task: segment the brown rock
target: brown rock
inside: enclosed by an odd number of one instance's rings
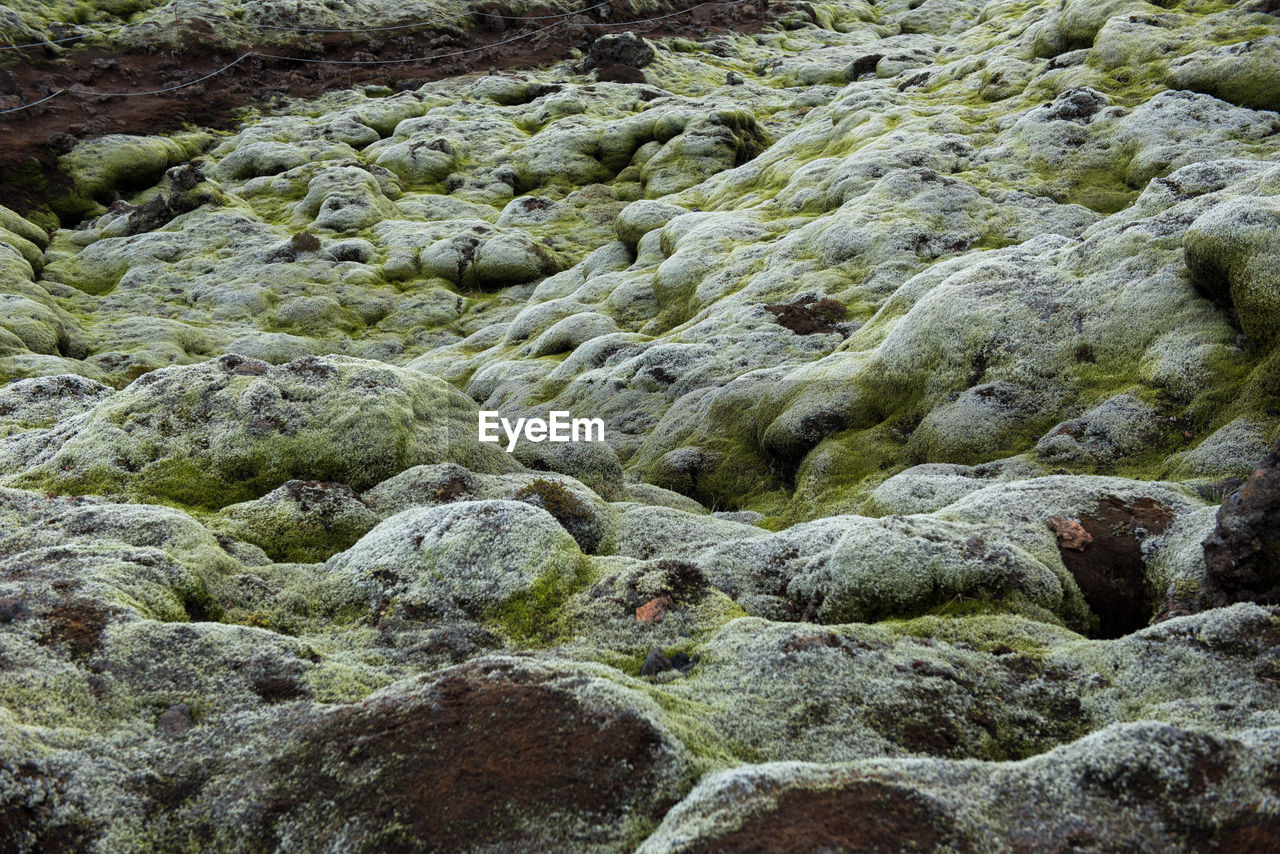
[[[161,715],[157,724],[157,730],[163,736],[171,738],[179,736],[185,732],[193,726],[190,707],[184,704],[180,704],[168,707]]]
[[[636,609],[636,619],[640,622],[662,622],[666,615],[671,600],[665,595],[653,599]]]
[[[1052,516],[1047,521],[1047,525],[1057,536],[1059,547],[1065,549],[1082,550],[1093,541],[1092,536],[1079,521],[1059,516]]]
[[[1055,517],[1047,522],[1058,533],[1059,549],[1064,565],[1076,581],[1086,602],[1099,620],[1097,636],[1107,638],[1119,637],[1149,625],[1154,605],[1148,601],[1146,587],[1146,568],[1141,547],[1146,538],[1163,533],[1174,518],[1171,509],[1149,498],[1127,502],[1115,496],[1100,497],[1097,508],[1075,521]]]
[[[342,831],[361,841],[347,849],[356,852],[415,851],[575,851],[591,847],[581,835],[599,827],[590,842],[602,850],[620,850],[621,816],[639,816],[656,823],[676,799],[680,760],[661,732],[640,714],[586,704],[564,687],[508,663],[476,661],[401,694],[333,707],[321,715],[303,711],[291,734],[292,749],[270,760],[246,786],[261,786],[260,809],[243,845],[248,850],[275,850],[280,828],[318,821],[306,831],[315,839]],[[537,820],[555,814],[556,821]]]
[[[850,782],[833,791],[783,791],[771,808],[750,814],[737,829],[701,839],[683,850],[691,854],[734,851],[743,854],[764,854],[768,852],[813,852],[824,851],[881,852],[930,851],[942,848],[961,851],[972,850],[972,844],[958,828],[953,816],[940,804],[919,793],[888,781],[869,778]]]
[[[661,648],[655,647],[647,656],[641,668],[641,675],[653,675],[673,669],[673,664],[667,657]]]
[[[1206,574],[1199,605],[1207,608],[1243,601],[1271,604],[1280,603],[1280,443],[1239,489],[1227,496],[1218,511],[1215,530],[1203,543],[1206,565]]]

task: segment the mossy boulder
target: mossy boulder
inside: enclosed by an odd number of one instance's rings
[[[640,853],[747,850],[756,840],[786,838],[800,849],[925,850],[976,846],[983,838],[1018,839],[1038,847],[1159,844],[1165,851],[1192,852],[1216,839],[1243,851],[1264,851],[1254,840],[1277,829],[1277,821],[1256,804],[1268,785],[1257,769],[1255,750],[1273,757],[1275,744],[1260,730],[1228,738],[1153,721],[1117,726],[1044,756],[1014,764],[919,761],[908,763],[867,762],[837,766],[795,762],[747,766],[709,776],[665,819],[660,829],[639,848]],[[1249,791],[1244,797],[1225,796],[1225,791]],[[1139,825],[1131,816],[1139,808],[1145,817]],[[1060,819],[1045,819],[1046,806]]]
[[[382,519],[414,507],[431,507],[463,501],[486,500],[510,500],[521,501],[548,511],[575,540],[585,554],[609,553],[615,547],[615,511],[594,491],[575,479],[561,474],[546,472],[524,472],[500,475],[477,474],[454,464],[444,463],[411,468],[370,489],[360,497],[362,502]]]
[[[146,187],[158,179],[168,168],[192,157],[209,144],[212,138],[205,133],[186,133],[168,137],[151,137],[110,135],[82,143],[61,158],[59,165],[71,178],[77,192],[89,199],[104,203]]]
[[[239,539],[259,546],[273,559],[284,562],[320,562],[351,546],[381,520],[360,501],[351,488],[339,483],[291,480],[259,499],[222,508],[209,522],[211,527]]]
[[[1170,64],[1169,82],[1176,88],[1206,93],[1238,105],[1259,110],[1280,110],[1280,36],[1268,36],[1195,52]]]
[[[215,763],[216,775],[195,797],[190,809],[208,809],[228,796],[234,804],[224,821],[206,825],[200,837],[213,846],[320,850],[314,840],[341,838],[346,849],[365,853],[430,842],[455,849],[479,846],[501,849],[531,845],[541,850],[622,851],[646,834],[693,780],[692,758],[662,720],[661,710],[639,692],[613,683],[604,668],[494,656],[437,672],[431,678],[398,682],[361,702],[282,710],[252,726],[250,738],[261,751]],[[161,839],[185,839],[186,807],[175,807],[156,823]],[[259,790],[268,809],[241,809],[235,791]],[[199,773],[191,762],[177,760],[184,773]],[[271,737],[281,729],[293,734],[284,742]],[[212,732],[187,743],[219,737]]]
[[[125,494],[214,509],[261,496],[290,480],[336,481],[361,490],[413,465],[453,459],[481,471],[508,472],[517,467],[501,450],[477,443],[475,403],[434,377],[348,357],[306,357],[278,367],[234,355],[201,364],[152,372],[91,410],[77,426],[25,463],[27,471],[11,479],[59,492]]]
[[[0,388],[0,436],[37,428],[47,428],[68,417],[86,412],[113,394],[113,389],[92,379],[72,374],[30,378],[13,382]]]
[[[1184,241],[1187,265],[1196,284],[1208,297],[1233,310],[1244,333],[1261,346],[1269,347],[1280,339],[1280,244],[1280,203],[1272,198],[1252,198],[1226,202],[1211,209],[1195,221],[1187,231]]]
[[[498,618],[504,608],[541,587],[572,586],[583,558],[574,540],[547,511],[516,500],[464,501],[407,510],[382,522],[346,551],[330,559],[326,569],[334,585],[363,595],[373,607],[391,602],[415,614],[475,618]]]
[[[112,503],[100,499],[64,498],[17,490],[0,489],[0,518],[4,532],[0,537],[0,555],[12,584],[9,594],[24,603],[23,609],[36,615],[65,609],[63,637],[72,653],[94,652],[108,623],[146,618],[165,620],[207,620],[221,613],[216,598],[227,576],[240,566],[222,547],[215,536],[189,515],[169,507]],[[64,593],[72,587],[77,593],[69,599]]]

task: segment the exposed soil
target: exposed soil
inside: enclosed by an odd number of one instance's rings
[[[522,10],[518,18],[502,3],[493,3],[475,12],[467,29],[405,31],[377,47],[344,33],[324,34],[322,53],[289,47],[228,44],[204,25],[183,27],[181,49],[175,52],[168,43],[124,50],[78,47],[62,58],[49,59],[37,48],[22,52],[18,63],[3,69],[7,93],[0,96],[0,109],[31,103],[65,87],[108,92],[146,92],[189,82],[219,69],[246,52],[347,61],[398,60],[464,50],[475,51],[443,59],[385,65],[347,66],[254,56],[208,80],[170,93],[132,97],[109,97],[67,92],[32,109],[0,116],[0,203],[24,214],[69,191],[68,179],[56,169],[57,158],[80,140],[112,133],[159,134],[191,125],[215,129],[234,127],[239,109],[280,96],[311,97],[329,90],[372,84],[407,90],[433,80],[498,69],[530,68],[563,59],[571,48],[588,49],[598,37],[631,29],[645,36],[704,36],[719,30],[754,31],[764,22],[768,0],[750,0],[734,5],[700,5],[694,0],[678,0],[670,9],[689,9],[688,13],[628,28],[621,25],[647,18],[619,2],[608,7],[608,22],[581,15],[538,33],[556,11],[537,6]]]
[[[1103,496],[1093,514],[1084,516],[1077,521],[1053,517],[1049,525],[1058,533],[1059,549],[1064,564],[1074,577],[1086,602],[1099,619],[1098,638],[1117,638],[1149,625],[1152,614],[1145,582],[1146,570],[1141,548],[1145,538],[1163,533],[1174,518],[1170,509],[1148,498],[1129,504],[1113,496]]]
[[[73,657],[79,659],[87,658],[101,647],[101,638],[110,616],[108,611],[90,601],[71,601],[56,606],[44,616],[48,626],[47,643],[65,645]]]
[[[703,838],[696,847],[687,848],[689,854],[718,854],[725,851],[745,854],[812,854],[819,851],[839,851],[848,854],[899,854],[903,852],[931,852],[942,846],[960,852],[973,850],[970,842],[954,828],[952,818],[920,795],[889,783],[862,779],[830,792],[796,791],[781,794],[774,809],[749,816],[739,828],[716,838]]]
[[[372,827],[403,829],[375,843],[378,850],[457,850],[522,839],[522,817],[564,814],[602,823],[626,808],[657,819],[669,804],[655,802],[651,793],[652,776],[664,748],[661,736],[647,721],[628,713],[608,714],[587,709],[568,694],[523,678],[500,679],[454,674],[418,696],[353,705],[326,716],[301,735],[299,752],[277,760],[267,774],[272,786],[264,800],[264,843],[268,848],[273,826],[307,801],[325,803],[336,827],[348,817],[361,816]]]
[[[442,503],[449,503],[470,498],[472,494],[465,477],[454,477],[433,493],[432,500]]]
[[[819,299],[812,297],[787,304],[766,305],[765,310],[774,315],[777,323],[799,335],[825,334],[841,332],[833,325],[845,317],[847,308],[843,303],[828,297]]]

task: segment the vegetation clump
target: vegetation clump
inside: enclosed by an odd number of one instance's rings
[[[316,235],[304,230],[293,234],[290,242],[293,249],[298,252],[313,252],[318,251],[321,247],[321,241]]]
[[[594,534],[594,521],[592,509],[562,484],[556,481],[544,478],[537,478],[517,491],[514,498],[541,508],[551,514],[586,552],[594,543],[584,542]]]

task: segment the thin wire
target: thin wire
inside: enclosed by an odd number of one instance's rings
[[[218,75],[241,62],[245,59],[255,55],[262,56],[254,51],[250,51],[245,53],[225,66],[196,79],[177,85],[161,89],[142,92],[101,92],[71,88],[65,91],[83,96],[106,97],[124,97],[143,96],[161,94],[192,86]]]
[[[35,102],[0,111],[0,115],[21,111],[36,106],[62,94],[72,94],[97,97],[127,97],[156,95],[175,91],[195,85],[218,75],[250,57],[307,63],[341,65],[376,65],[424,62],[482,51],[524,40],[556,27],[566,19],[580,13],[574,12],[559,16],[560,20],[532,31],[507,39],[470,48],[423,57],[388,60],[334,60],[281,56],[253,51],[248,51],[226,65],[199,78],[170,87],[142,92],[98,92],[73,88],[59,90]],[[636,27],[688,13],[705,6],[726,6],[740,4],[748,0],[709,0],[690,7],[663,15],[634,21],[595,25],[605,27],[628,26]]]
[[[316,58],[290,57],[254,52],[261,57],[284,61],[291,61],[322,64],[349,65],[376,65],[413,63],[445,58],[480,51],[526,39],[557,26],[574,13],[562,15],[560,21],[512,38],[471,48],[423,57],[385,60],[332,60]],[[667,14],[646,19],[610,24],[593,24],[593,26],[628,26],[635,27],[689,13],[701,7],[719,5],[724,6],[740,4],[748,0],[709,0],[690,7]]]
[[[724,6],[737,5],[748,0],[709,0],[690,7],[663,15],[632,22],[618,22],[606,24],[593,24],[593,26],[602,28],[607,27],[634,26],[646,24],[678,16],[695,10],[704,6],[720,5]]]
[[[0,110],[0,114],[12,113],[31,108],[45,102],[66,92],[66,89],[59,89],[53,93],[35,102],[4,110]]]

